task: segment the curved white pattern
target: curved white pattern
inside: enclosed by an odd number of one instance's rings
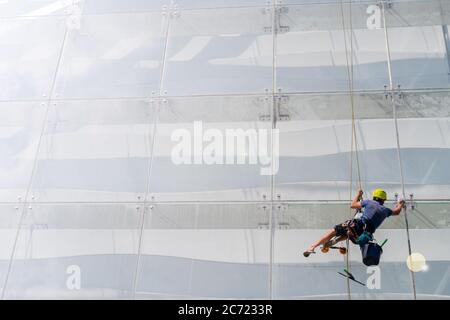
[[[367,29],[367,6],[374,1],[347,1],[333,0],[232,0],[78,0],[0,1],[0,294],[6,298],[58,298],[153,299],[176,298],[302,299],[347,298],[357,299],[422,298],[449,298],[450,254],[446,244],[450,241],[450,172],[450,37],[450,1],[430,0],[393,0],[384,22],[387,28]],[[403,216],[389,218],[375,234],[378,242],[388,239],[381,261],[382,287],[374,291],[336,280],[336,273],[344,268],[343,257],[336,252],[304,258],[301,252],[323,232],[353,215],[347,204],[355,188],[356,172],[350,172],[350,159],[355,160],[355,146],[351,145],[352,117],[350,101],[354,102],[359,169],[366,198],[376,186],[386,189],[391,208],[396,194],[402,191],[391,97],[395,103],[406,196],[412,194],[416,202],[407,204],[412,250],[425,255],[429,270],[418,274],[414,293],[405,263],[408,247]],[[206,129],[279,130],[279,151],[270,145],[268,157],[279,160],[279,169],[275,177],[260,175],[260,164],[175,165],[171,158],[174,143],[170,138],[175,129],[191,129],[197,120]],[[368,276],[358,246],[351,246],[349,264],[356,277],[364,281]],[[81,270],[83,287],[77,292],[68,292],[67,270]],[[192,155],[201,156],[204,148],[196,146]],[[351,73],[353,96],[348,94]],[[386,42],[391,52],[387,62]],[[348,56],[353,70],[347,70]]]

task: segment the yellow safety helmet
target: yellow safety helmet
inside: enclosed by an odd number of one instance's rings
[[[380,199],[384,201],[387,199],[387,195],[385,191],[383,189],[379,189],[379,188],[375,190],[374,190],[372,195],[375,199],[376,198]]]

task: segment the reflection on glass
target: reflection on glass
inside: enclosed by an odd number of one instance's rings
[[[347,286],[345,279],[340,277],[337,272],[342,271],[345,264],[344,257],[333,250],[327,254],[322,254],[318,248],[317,253],[306,258],[301,254],[305,249],[325,232],[336,224],[348,219],[348,206],[339,203],[329,204],[324,203],[304,204],[293,204],[283,203],[275,207],[274,263],[273,277],[274,298],[279,299],[348,299]]]
[[[380,90],[389,83],[384,31],[380,29],[368,29],[366,20],[369,16],[366,11],[368,5],[354,4],[350,7],[346,2],[342,8],[340,4],[286,6],[281,9],[279,29],[281,33],[277,35],[277,86],[284,92],[324,92],[349,91],[349,68],[353,70],[353,85],[355,90]]]
[[[450,83],[449,72],[449,52],[450,44],[448,34],[448,25],[450,21],[450,4],[446,1],[419,1],[415,0],[396,3],[386,9],[386,25],[388,29],[389,45],[391,54],[393,79],[394,85],[406,89],[441,88],[449,88]]]
[[[266,206],[254,204],[176,204],[168,205],[158,204],[146,212],[145,228],[143,233],[139,269],[136,288],[136,298],[141,299],[176,298],[267,299],[269,295],[269,255],[270,251],[269,210]]]
[[[47,103],[43,102],[2,102],[0,105],[0,167],[0,202],[24,201],[27,189],[30,182],[35,159],[37,152],[41,131],[44,124],[45,114],[47,107]]]
[[[0,0],[0,287],[6,284],[5,298],[17,299],[67,298],[150,299],[175,298],[324,299],[412,299],[415,295],[406,261],[409,254],[404,214],[387,220],[374,236],[380,242],[387,239],[379,269],[363,266],[359,247],[351,245],[348,268],[366,288],[337,274],[347,267],[346,257],[334,251],[304,259],[301,251],[324,231],[354,215],[348,206],[360,178],[366,198],[375,187],[387,189],[390,208],[400,192],[403,172],[407,207],[412,252],[425,257],[423,268],[414,274],[417,298],[450,298],[449,230],[450,158],[449,40],[450,0],[392,0],[386,7],[384,22],[377,0],[232,0],[88,0],[54,1]],[[227,130],[232,130],[232,140],[240,130],[243,148],[233,146],[231,164],[226,157]],[[180,161],[180,132],[187,134],[188,163]],[[400,173],[393,108],[397,111],[402,169]],[[256,136],[264,157],[251,164],[256,148],[253,132],[267,137]],[[272,177],[261,172],[276,159],[280,170]],[[272,128],[279,130],[279,146],[274,140]],[[349,72],[353,80],[354,96],[350,96]],[[352,125],[356,130],[357,148],[352,142]],[[395,92],[388,91],[390,70]]]
[[[413,251],[422,255],[425,259],[425,263],[422,269],[415,273],[417,295],[419,299],[438,299],[442,298],[447,299],[450,294],[450,280],[449,276],[450,264],[450,258],[445,247],[449,237],[450,219],[450,207],[448,201],[432,201],[428,202],[415,202],[415,208],[409,211],[409,215],[412,226],[411,237]]]
[[[182,11],[171,20],[167,47],[165,73],[163,81],[164,94],[180,96],[185,95],[237,93],[262,93],[273,88],[273,41],[271,29],[272,22],[271,13],[263,8],[227,8],[229,9],[193,10]]]
[[[52,84],[54,78],[64,36],[65,26],[64,19],[60,17],[52,17],[50,18],[28,18],[8,19],[0,20],[0,88],[0,100],[18,100],[41,99],[49,96]]]
[[[355,120],[358,148],[351,144],[352,136],[351,103],[348,95],[286,95],[285,102],[281,109],[284,115],[289,116],[290,121],[281,121],[277,124],[280,131],[280,170],[275,179],[276,194],[283,195],[282,199],[295,200],[349,200],[349,186],[351,181],[356,186],[359,179],[356,158],[356,150],[358,156],[360,177],[363,189],[371,190],[380,185],[392,194],[400,190],[400,177],[396,149],[394,125],[392,119],[392,108],[389,101],[381,94],[354,95]],[[350,172],[351,160],[353,158],[352,172]]]
[[[162,54],[163,56],[165,23],[160,13],[137,13],[133,14],[89,15],[81,16],[70,26],[56,84],[54,98],[62,98],[146,97],[159,92],[159,86]]]
[[[148,178],[148,169],[150,160],[154,119],[154,104],[145,100],[106,100],[84,101],[74,101],[52,103],[49,111],[47,124],[43,135],[32,185],[30,195],[40,201],[88,201],[92,202],[105,201],[137,201],[145,195]]]
[[[3,289],[8,275],[9,267],[14,248],[15,237],[17,233],[20,221],[20,217],[25,207],[21,204],[2,204],[0,207],[1,212],[0,219],[0,240],[2,244],[0,247],[0,295],[4,294],[3,293]]]
[[[21,223],[12,266],[5,291],[5,299],[118,299],[130,299],[133,295],[134,276],[136,268],[140,228],[142,213],[135,205],[46,205],[32,204],[27,209]]]
[[[252,97],[231,96],[229,97],[199,97],[162,99],[159,110],[155,138],[149,189],[150,195],[157,201],[226,201],[261,200],[270,198],[270,190],[271,176],[262,174],[271,164],[271,122],[263,119],[270,118],[271,99],[263,97]]]

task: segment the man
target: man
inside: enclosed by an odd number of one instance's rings
[[[404,200],[399,201],[392,210],[384,206],[387,196],[386,192],[381,189],[377,189],[372,193],[373,200],[361,200],[363,193],[361,189],[353,200],[351,206],[352,209],[360,210],[364,207],[364,210],[361,216],[337,225],[322,236],[323,237],[309,247],[303,254],[306,257],[315,252],[314,251],[317,247],[326,243],[336,236],[338,236],[340,241],[346,240],[348,237],[354,244],[361,244],[367,241],[386,218],[392,215],[396,216],[399,215],[405,203]]]

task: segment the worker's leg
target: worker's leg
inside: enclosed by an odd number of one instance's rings
[[[331,229],[325,233],[320,239],[309,247],[307,251],[313,252],[317,247],[324,244],[332,239],[336,234],[336,233],[335,229]]]
[[[342,241],[347,239],[347,230],[350,220],[347,221],[341,224],[336,225],[333,229],[328,230],[320,239],[309,247],[303,254],[306,258],[307,257],[312,253],[314,253],[315,248],[326,243],[332,239],[333,237],[338,236],[338,242]]]

